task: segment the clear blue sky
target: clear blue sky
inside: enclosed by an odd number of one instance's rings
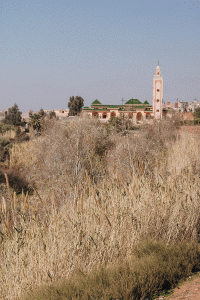
[[[137,98],[141,101],[147,100],[152,103],[153,76],[159,59],[164,81],[164,101],[176,102],[176,98],[192,101],[195,97],[200,100],[200,5],[200,1],[164,0],[53,0],[0,0],[0,109],[7,108],[16,103],[22,111],[45,109],[61,109],[67,108],[70,95],[79,95],[84,98],[85,106],[89,106],[96,98],[105,104],[120,104],[122,97],[126,100]]]

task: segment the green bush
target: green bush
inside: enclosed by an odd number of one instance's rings
[[[29,185],[24,173],[20,172],[19,170],[15,168],[11,168],[3,169],[0,168],[0,184],[3,183],[5,184],[6,183],[5,174],[7,174],[9,182],[9,186],[18,194],[22,192],[22,188],[25,193],[29,190],[30,192],[31,190],[31,188],[29,188]]]
[[[13,130],[16,128],[12,125],[2,123],[1,125],[0,123],[0,133],[3,134],[8,131]]]
[[[200,119],[200,107],[197,107],[194,112],[194,117],[198,119]]]
[[[102,267],[92,272],[88,275],[84,274],[80,271],[67,280],[60,283],[55,283],[49,287],[44,287],[36,291],[29,292],[24,298],[24,300],[38,299],[43,300],[52,299],[50,300],[73,299],[132,299],[136,300],[148,298],[152,298],[157,293],[161,291],[171,289],[177,284],[180,279],[190,275],[192,271],[196,271],[200,269],[200,247],[196,244],[184,242],[167,246],[163,242],[148,241],[139,244],[134,248],[132,258],[128,260],[120,261],[114,265],[106,267]]]
[[[15,103],[10,109],[9,107],[7,114],[5,115],[5,119],[2,121],[6,124],[8,124],[16,126],[21,125],[21,118],[22,112],[19,111],[19,108],[17,104]]]
[[[1,139],[0,142],[0,162],[4,162],[8,157],[9,159],[9,153],[10,149],[12,146],[9,140],[5,139]]]
[[[200,125],[200,119],[196,119],[194,120],[181,120],[180,123],[181,126],[186,125],[186,126],[195,125]]]

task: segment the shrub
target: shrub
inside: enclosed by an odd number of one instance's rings
[[[109,125],[115,129],[117,133],[118,132],[122,132],[126,130],[136,130],[139,128],[136,126],[134,126],[132,122],[128,118],[122,117],[111,117],[109,120]]]
[[[81,96],[77,96],[75,97],[73,96],[69,98],[68,106],[69,108],[69,116],[74,116],[79,115],[81,111],[83,106],[84,106],[84,100]]]
[[[186,125],[186,126],[195,125],[199,125],[200,123],[200,119],[197,119],[193,120],[181,120],[180,123],[181,126]]]
[[[200,107],[197,107],[194,112],[194,118],[196,119],[200,119]]]
[[[30,136],[28,135],[27,134],[25,131],[21,131],[20,127],[17,127],[16,129],[16,133],[14,141],[18,143],[20,143],[24,141],[28,141],[30,140]]]
[[[6,139],[2,138],[4,139],[0,139],[0,160],[1,162],[5,162],[7,158],[8,159],[9,157],[9,153],[12,146],[10,141]]]
[[[105,158],[108,151],[114,147],[111,136],[107,133],[106,129],[102,127],[98,120],[87,121],[83,119],[79,119],[71,121],[65,125],[58,121],[51,122],[52,126],[48,126],[44,131],[42,136],[34,141],[34,145],[31,150],[33,158],[34,164],[26,166],[27,170],[30,170],[30,176],[33,181],[38,183],[39,186],[44,188],[44,190],[49,188],[46,184],[47,181],[55,187],[55,191],[61,195],[67,195],[69,201],[75,198],[77,186],[81,187],[86,173],[93,182],[96,182],[101,179],[105,171]],[[22,155],[29,156],[29,153]],[[62,187],[65,187],[64,191]]]
[[[21,125],[21,116],[22,112],[20,112],[17,104],[16,103],[10,108],[9,108],[4,120],[2,121],[6,124],[8,124],[16,126]]]
[[[2,123],[1,125],[0,123],[0,133],[3,134],[8,131],[14,130],[16,128],[12,125]]]
[[[25,193],[29,190],[30,190],[28,182],[26,179],[25,174],[21,172],[17,169],[13,168],[9,168],[5,169],[1,168],[0,171],[0,183],[6,183],[5,173],[6,174],[7,174],[9,182],[10,187],[17,193],[21,193],[22,192],[22,188]]]
[[[136,248],[134,255],[128,260],[124,260],[111,266],[104,267],[91,271],[89,275],[79,272],[69,278],[62,283],[55,283],[49,287],[44,287],[34,291],[29,292],[23,299],[30,300],[45,300],[50,299],[54,300],[67,299],[129,299],[139,300],[153,297],[157,293],[163,290],[167,290],[172,288],[177,284],[180,279],[190,275],[193,270],[199,270],[200,256],[200,250],[198,245],[191,243],[184,242],[167,246],[160,242],[147,241],[139,244]]]

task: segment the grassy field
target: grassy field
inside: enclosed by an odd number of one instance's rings
[[[1,211],[0,236],[1,240],[0,289],[0,299],[139,299],[150,298],[164,288],[171,288],[181,278],[199,269],[200,252],[198,244],[200,228],[199,171],[199,136],[186,133],[179,134],[178,123],[171,121],[158,122],[151,126],[142,126],[139,131],[120,132],[114,127],[103,126],[96,120],[78,118],[66,124],[56,121],[51,121],[40,136],[31,135],[31,140],[13,144],[7,163],[10,169],[15,170],[18,182],[24,188],[22,193],[16,192],[11,185],[10,175],[6,175],[6,184],[1,183]]]

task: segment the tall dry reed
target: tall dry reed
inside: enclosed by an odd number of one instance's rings
[[[18,165],[29,173],[28,177],[34,184],[33,195],[17,195],[7,189],[1,199],[1,222],[0,226],[1,236],[0,293],[2,299],[20,299],[22,293],[32,287],[59,281],[67,277],[78,269],[85,273],[89,273],[94,267],[114,263],[120,259],[131,257],[133,247],[137,242],[147,238],[163,241],[167,244],[174,241],[192,240],[197,242],[199,238],[199,217],[200,213],[199,194],[199,141],[194,137],[186,135],[179,136],[175,130],[172,135],[165,135],[167,128],[156,123],[154,128],[145,128],[135,135],[122,136],[117,134],[108,133],[98,122],[78,119],[77,123],[72,122],[66,126],[58,124],[43,135],[28,143],[13,149],[11,160],[14,166]],[[154,130],[158,137],[157,145],[155,136],[150,130]],[[177,156],[177,149],[181,149]]]

